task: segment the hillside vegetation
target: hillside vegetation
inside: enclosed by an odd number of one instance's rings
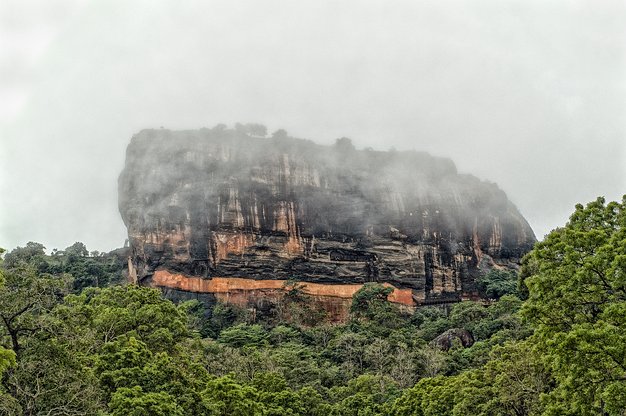
[[[410,314],[385,300],[390,288],[369,283],[354,297],[349,321],[342,325],[315,324],[303,293],[294,285],[280,311],[262,316],[221,302],[209,311],[200,302],[171,303],[158,290],[123,284],[124,255],[89,253],[81,242],[48,256],[41,244],[31,243],[4,255],[0,291],[0,369],[2,376],[0,415],[324,415],[626,415],[626,198],[620,203],[597,200],[585,206],[578,205],[566,226],[553,231],[525,257],[519,277],[499,271],[484,276],[478,284],[489,302],[462,302],[450,307],[423,307]]]

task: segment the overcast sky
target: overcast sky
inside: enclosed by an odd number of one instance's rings
[[[626,9],[624,1],[526,1],[387,1],[264,1],[173,1],[3,0],[0,4],[0,134],[1,141],[0,247],[11,249],[32,240],[43,243],[48,249],[64,248],[80,240],[91,250],[105,251],[122,246],[127,234],[117,209],[117,181],[130,137],[143,127],[196,128],[222,123],[261,122],[273,131],[282,127],[292,135],[330,144],[343,135],[351,138],[357,147],[414,149],[452,158],[460,171],[497,183],[527,218],[538,237],[565,223],[575,204],[603,195],[614,201],[626,192]]]

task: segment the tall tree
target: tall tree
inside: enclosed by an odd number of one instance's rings
[[[21,264],[3,271],[3,281],[0,287],[0,327],[8,337],[10,342],[6,347],[10,348],[19,356],[22,349],[21,337],[42,331],[46,324],[45,316],[62,298],[64,294],[68,292],[71,279],[68,275],[55,276],[47,274],[39,274],[32,266]]]
[[[535,339],[551,366],[558,385],[550,396],[549,414],[591,415],[596,414],[622,415],[626,405],[626,195],[621,203],[613,202],[606,204],[602,197],[584,207],[579,204],[565,227],[553,231],[527,255],[525,272],[522,276],[529,291],[529,297],[523,308],[523,314],[536,326]]]

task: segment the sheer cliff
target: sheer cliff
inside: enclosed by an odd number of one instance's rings
[[[536,239],[526,220],[495,184],[484,182],[472,176],[458,173],[452,161],[419,152],[356,150],[348,139],[339,139],[334,146],[323,146],[278,132],[269,138],[221,127],[190,131],[144,130],[133,137],[127,150],[125,167],[119,178],[119,209],[128,230],[131,253],[129,264],[131,278],[141,283],[187,292],[204,293],[244,304],[280,294],[288,280],[301,282],[304,291],[320,299],[348,299],[365,282],[382,282],[396,288],[389,299],[407,305],[454,301],[475,295],[474,279],[492,268],[515,267],[521,256],[531,248]]]

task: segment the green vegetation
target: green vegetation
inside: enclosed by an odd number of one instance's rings
[[[90,253],[81,242],[47,256],[42,245],[34,243],[7,253],[1,266],[0,293],[0,414],[15,415],[350,415],[624,415],[626,407],[626,200],[607,204],[600,198],[584,207],[579,205],[566,226],[554,231],[525,257],[519,278],[508,271],[493,271],[478,281],[481,292],[493,303],[463,302],[450,307],[423,307],[411,314],[386,301],[390,288],[368,283],[355,295],[348,321],[337,325],[323,324],[323,312],[312,309],[305,295],[294,282],[274,315],[261,316],[231,305],[219,304],[210,311],[196,301],[175,305],[154,289],[122,284],[123,255]],[[472,345],[461,337],[471,333]]]
[[[480,293],[486,298],[493,299],[499,299],[503,296],[509,294],[517,295],[518,291],[517,286],[518,279],[516,273],[510,271],[494,269],[478,279],[477,281]]]
[[[77,242],[63,251],[54,250],[50,256],[45,254],[45,247],[38,243],[30,242],[24,247],[19,247],[6,254],[3,267],[7,270],[27,267],[36,273],[53,275],[70,274],[72,278],[72,291],[77,292],[86,287],[104,287],[115,284],[121,284],[124,280],[121,272],[127,267],[124,248],[108,253],[89,252],[83,243]]]

